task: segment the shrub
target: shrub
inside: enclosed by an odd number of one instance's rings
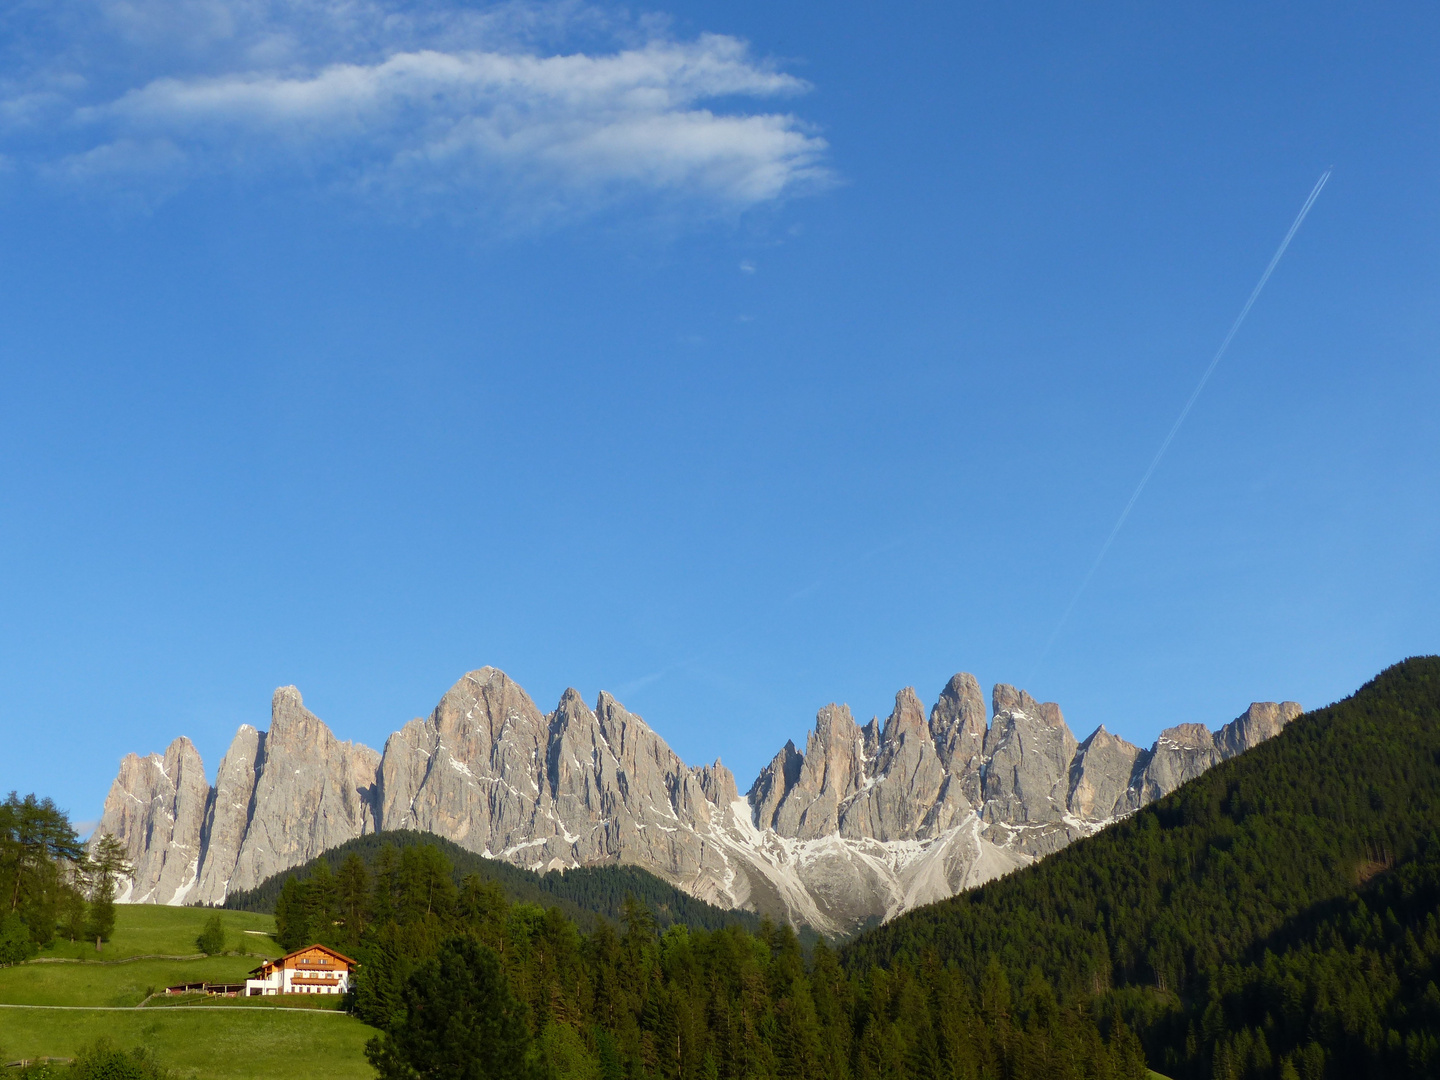
[[[226,945],[225,933],[219,913],[211,916],[201,933],[196,940],[197,947],[207,955],[214,955],[224,952]]]
[[[28,928],[19,915],[13,912],[0,919],[0,965],[13,964],[29,958],[36,950]]]
[[[173,1080],[174,1074],[159,1064],[147,1048],[137,1047],[127,1051],[117,1048],[107,1039],[103,1038],[78,1052],[70,1071],[70,1080]]]

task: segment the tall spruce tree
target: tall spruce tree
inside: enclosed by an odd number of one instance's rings
[[[275,908],[276,941],[287,952],[311,943],[310,910],[306,887],[293,875],[286,879]]]
[[[370,902],[371,882],[364,861],[352,851],[341,865],[336,882],[337,912],[341,922],[346,946],[352,948],[358,943],[367,923],[367,912]]]
[[[102,943],[109,940],[114,931],[116,890],[119,879],[133,875],[135,869],[129,862],[124,848],[116,838],[106,833],[99,838],[90,857],[91,867],[91,899],[86,934],[95,940],[97,952],[102,950]]]

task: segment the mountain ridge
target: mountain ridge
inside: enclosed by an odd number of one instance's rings
[[[1145,1042],[1152,1064],[1180,1080],[1214,1077],[1434,1077],[1440,1067],[1440,831],[1440,656],[1412,657],[1387,669],[1344,700],[1306,714],[1255,751],[1227,762],[1096,836],[1018,874],[900,917],[844,945],[841,960],[853,971],[921,964],[952,965],[974,979],[993,964],[1015,983],[1035,972],[1052,983],[1062,1003],[1094,1002],[1098,1014],[1116,1006]]]
[[[512,903],[559,907],[566,917],[588,931],[598,915],[616,923],[622,919],[625,899],[631,895],[651,912],[660,931],[677,924],[707,931],[735,923],[754,933],[760,922],[754,913],[716,908],[681,891],[639,867],[614,864],[538,874],[502,861],[487,859],[433,834],[401,830],[361,835],[300,864],[270,876],[253,889],[230,893],[222,907],[273,914],[286,879],[292,875],[303,883],[311,877],[320,861],[326,861],[333,876],[338,876],[345,859],[355,853],[372,873],[383,848],[434,847],[449,865],[452,878],[458,886],[468,873],[498,884]]]
[[[603,691],[592,708],[571,688],[547,715],[504,672],[488,667],[467,673],[449,689],[428,718],[412,720],[389,737],[382,752],[341,740],[307,708],[295,686],[276,689],[268,732],[242,724],[210,785],[195,746],[181,736],[161,754],[123,759],[95,836],[111,832],[124,843],[137,869],[122,898],[131,902],[214,903],[354,837],[385,830],[413,829],[445,837],[478,854],[539,871],[616,862],[642,867],[699,899],[723,908],[750,910],[835,935],[971,887],[1062,848],[1272,735],[1301,711],[1298,703],[1257,703],[1215,733],[1196,723],[1167,728],[1147,751],[1098,729],[1077,741],[1058,707],[1005,683],[994,686],[989,709],[973,674],[950,678],[928,715],[912,687],[901,690],[889,717],[860,726],[844,704],[821,708],[803,753],[789,741],[742,796],[723,763],[690,767],[640,718]]]

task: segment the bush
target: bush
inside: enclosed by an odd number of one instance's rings
[[[14,964],[30,958],[36,950],[28,928],[19,915],[13,912],[0,919],[0,965]]]
[[[221,919],[218,913],[211,916],[201,933],[196,940],[197,947],[207,955],[215,955],[225,951],[226,943],[225,933]]]
[[[70,1071],[70,1080],[173,1080],[174,1074],[160,1065],[147,1048],[139,1047],[126,1051],[117,1048],[107,1039],[103,1038],[78,1052]]]

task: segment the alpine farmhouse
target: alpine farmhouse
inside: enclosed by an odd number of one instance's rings
[[[300,949],[274,960],[267,961],[251,973],[245,984],[245,996],[256,996],[290,994],[343,994],[348,991],[351,972],[356,966],[356,962],[326,946],[317,944]]]

